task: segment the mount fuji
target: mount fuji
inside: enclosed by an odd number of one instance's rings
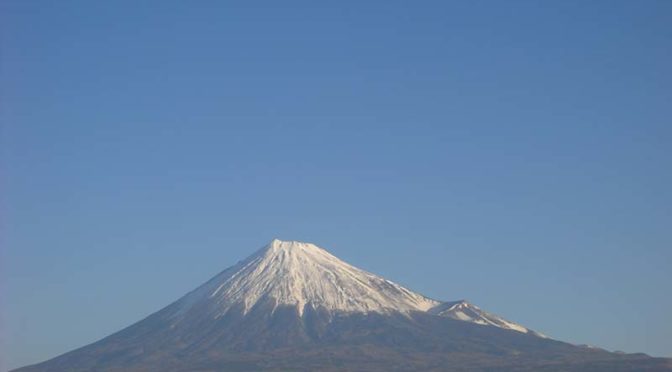
[[[207,282],[163,309],[128,327],[97,342],[36,365],[20,368],[15,372],[78,371],[437,371],[472,370],[530,371],[537,370],[618,371],[672,371],[672,360],[637,354],[611,353],[598,348],[586,348],[555,340],[521,325],[485,311],[465,301],[444,302],[427,297],[386,279],[354,267],[314,244],[276,239],[244,260],[218,274]]]

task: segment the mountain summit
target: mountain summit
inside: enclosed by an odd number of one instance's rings
[[[275,239],[246,259],[223,271],[204,284],[175,302],[135,324],[99,341],[42,363],[17,370],[22,372],[71,371],[355,371],[539,370],[668,370],[670,360],[651,358],[641,354],[622,355],[581,347],[550,339],[521,325],[504,319],[465,301],[442,302],[429,298],[388,280],[352,266],[313,244]]]
[[[377,312],[381,313],[419,311],[426,311],[440,303],[413,292],[397,284],[357,268],[339,259],[320,247],[309,243],[293,241],[282,241],[275,239],[256,253],[233,267],[224,271],[191,295],[185,302],[189,307],[194,303],[212,303],[215,318],[221,316],[235,306],[242,306],[244,314],[261,302],[269,302],[274,309],[280,306],[292,306],[302,316],[306,307],[334,312]]]
[[[192,310],[215,320],[233,309],[240,310],[246,315],[254,306],[270,308],[272,313],[279,307],[295,309],[301,317],[307,308],[331,313],[375,313],[388,314],[395,313],[426,312],[459,320],[539,335],[525,327],[492,314],[484,312],[477,307],[464,301],[443,303],[414,292],[398,284],[355,267],[334,256],[326,250],[310,243],[274,239],[251,256],[219,274],[207,283],[181,300],[178,313]]]

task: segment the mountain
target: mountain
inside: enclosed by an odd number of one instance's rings
[[[227,269],[172,304],[123,330],[94,343],[42,363],[15,370],[20,372],[85,371],[432,371],[477,370],[525,371],[541,370],[612,371],[672,371],[670,359],[652,358],[642,354],[617,354],[594,348],[585,348],[554,340],[523,326],[482,310],[466,301],[442,302],[429,298],[388,280],[352,266],[313,244],[291,241],[275,240],[246,259]]]

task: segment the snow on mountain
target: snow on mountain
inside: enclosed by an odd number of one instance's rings
[[[185,298],[183,303],[188,307],[204,301],[217,305],[215,317],[221,316],[234,306],[242,306],[245,314],[260,301],[272,301],[275,307],[282,305],[294,306],[301,315],[307,305],[315,309],[321,308],[330,311],[371,313],[372,312],[384,313],[393,312],[426,311],[441,303],[413,292],[395,283],[357,268],[341,260],[313,244],[294,241],[281,241],[276,239],[245,260],[226,270]]]
[[[220,273],[208,282],[178,301],[176,318],[189,312],[215,319],[223,316],[232,309],[242,309],[243,315],[259,304],[270,305],[274,311],[279,306],[294,307],[302,317],[306,308],[326,310],[331,313],[393,313],[424,312],[467,322],[506,329],[546,337],[520,325],[484,311],[466,301],[450,302],[441,302],[412,291],[386,279],[357,268],[343,261],[316,245],[297,241],[283,241],[276,239],[246,259]]]
[[[437,315],[478,324],[498,327],[524,333],[529,333],[544,338],[548,338],[547,336],[527,328],[519,324],[509,321],[491,313],[482,310],[478,307],[466,301],[462,300],[453,302],[445,302],[429,310],[430,313]]]

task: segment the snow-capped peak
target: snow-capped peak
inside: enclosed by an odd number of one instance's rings
[[[186,304],[206,300],[218,310],[216,316],[221,316],[234,306],[241,306],[246,313],[260,301],[272,303],[274,307],[283,306],[294,306],[302,315],[306,305],[331,311],[350,312],[393,312],[426,311],[431,308],[437,306],[439,302],[413,292],[395,283],[357,268],[339,259],[323,249],[313,244],[295,241],[283,241],[275,239],[267,245],[245,260],[221,273],[185,299]]]
[[[172,316],[182,318],[188,313],[203,319],[215,319],[223,316],[233,309],[246,314],[256,307],[275,312],[278,307],[293,307],[302,317],[306,308],[326,311],[331,314],[338,313],[400,313],[423,312],[443,317],[545,337],[516,323],[508,321],[496,315],[484,311],[466,301],[440,302],[414,292],[388,280],[352,266],[314,244],[296,241],[284,241],[275,239],[243,261],[225,270],[177,302]]]

